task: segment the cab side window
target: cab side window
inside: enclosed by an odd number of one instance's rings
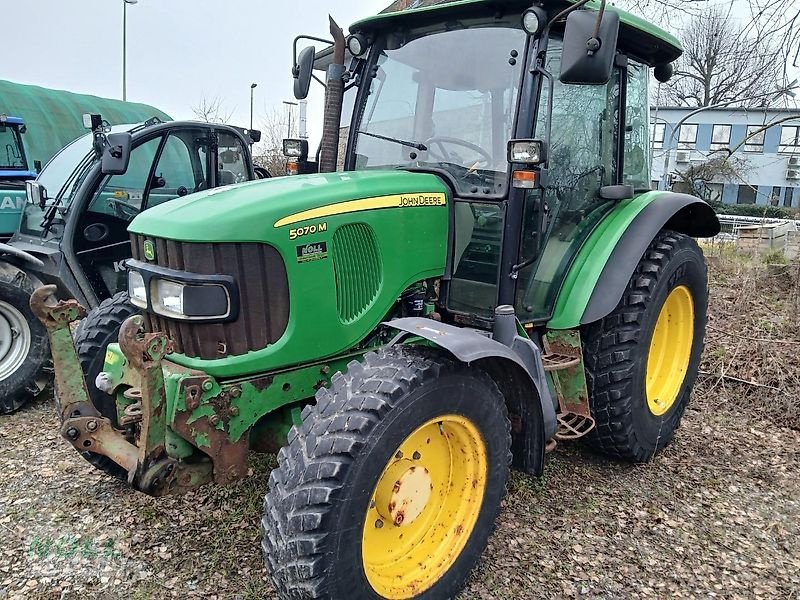
[[[249,176],[246,159],[246,151],[243,144],[239,138],[227,132],[220,132],[218,135],[218,152],[217,179],[218,185],[227,185],[244,182],[249,180]]]
[[[626,93],[624,160],[623,183],[631,185],[636,189],[650,189],[650,166],[649,135],[649,104],[648,100],[649,72],[645,65],[629,60]]]
[[[171,133],[160,155],[149,190],[146,206],[149,208],[180,197],[208,188],[207,167],[207,156],[204,150],[209,144],[208,132],[189,129]]]

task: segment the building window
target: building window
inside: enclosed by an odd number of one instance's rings
[[[770,205],[775,206],[779,206],[780,202],[781,194],[781,186],[773,186],[771,195],[770,200]]]
[[[800,126],[790,125],[790,126],[781,126],[781,135],[780,139],[779,152],[786,153],[792,153],[800,151]]]
[[[680,126],[679,137],[679,149],[695,149],[696,144],[698,124],[684,124]]]
[[[747,128],[747,136],[745,141],[744,150],[746,152],[763,152],[764,148],[765,131],[761,125],[749,125]]]
[[[737,204],[755,204],[756,198],[757,190],[755,186],[745,185],[739,185],[738,192],[737,200]]]
[[[785,191],[784,199],[783,203],[784,207],[788,207],[789,208],[793,207],[793,199],[795,188],[787,187]]]
[[[708,202],[717,203],[721,203],[724,189],[724,184],[720,183],[707,183],[705,186],[705,198]]]
[[[710,145],[710,150],[714,151],[723,149],[728,147],[730,143],[731,129],[731,125],[724,125],[714,124],[712,131],[712,141]]]
[[[665,135],[665,123],[655,123],[652,128],[652,147],[655,149],[659,149],[663,148]]]

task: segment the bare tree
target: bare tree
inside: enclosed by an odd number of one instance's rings
[[[296,135],[296,122],[292,122],[292,132],[289,131],[288,113],[279,107],[273,107],[268,109],[260,121],[262,135],[260,143],[254,146],[253,151],[255,163],[269,171],[272,176],[278,176],[285,175],[287,159],[283,154],[283,140],[290,132],[292,137]]]
[[[204,95],[198,104],[192,107],[192,112],[198,120],[208,123],[225,123],[229,122],[234,112],[226,109],[219,97],[208,98]]]
[[[745,181],[747,174],[750,170],[749,162],[745,159],[737,156],[731,156],[723,152],[716,152],[701,162],[693,162],[685,169],[676,169],[672,174],[674,182],[671,190],[683,193],[695,194],[707,200],[712,200],[710,192],[709,184],[725,181]]]
[[[784,70],[781,64],[780,52],[772,36],[760,36],[750,31],[736,28],[727,12],[718,8],[709,10],[692,17],[680,37],[684,48],[684,54],[677,62],[674,76],[667,85],[662,87],[668,102],[681,106],[700,107],[734,102],[740,106],[749,107],[766,106],[775,101],[784,81]]]

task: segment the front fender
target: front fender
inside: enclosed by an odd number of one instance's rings
[[[609,314],[617,305],[631,276],[649,244],[660,230],[666,228],[695,237],[712,237],[720,231],[719,220],[711,207],[705,202],[693,196],[671,192],[653,191],[619,203],[601,222],[584,243],[572,264],[559,293],[552,318],[548,324],[550,329],[572,329],[598,320]]]
[[[444,324],[430,319],[410,317],[392,320],[383,324],[405,333],[423,338],[449,352],[457,359],[465,364],[478,366],[489,374],[498,386],[505,399],[512,422],[512,450],[515,465],[531,474],[542,475],[545,442],[553,437],[556,429],[555,407],[549,391],[539,348],[529,339],[516,336],[511,347],[502,344],[481,331]]]

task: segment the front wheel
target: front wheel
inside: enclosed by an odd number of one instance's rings
[[[29,303],[35,285],[25,272],[9,264],[0,263],[0,414],[9,414],[15,412],[44,389],[48,378],[46,371],[50,363],[49,339],[45,327],[32,313]]]
[[[591,411],[597,425],[587,438],[594,448],[606,454],[639,462],[646,462],[671,441],[687,406],[697,374],[703,348],[708,298],[707,271],[703,255],[696,241],[680,233],[664,230],[652,241],[639,263],[614,311],[602,320],[584,327],[582,333]]]
[[[103,369],[108,345],[118,341],[120,328],[127,318],[139,312],[130,302],[127,292],[120,292],[103,302],[89,313],[79,324],[76,330],[74,339],[77,355],[83,371],[88,393],[95,408],[104,416],[110,419],[113,425],[118,427],[116,403],[114,398],[96,387],[97,376]],[[100,470],[117,478],[124,479],[127,475],[126,471],[106,456],[88,452],[81,452],[82,456]]]
[[[487,543],[504,494],[510,461],[510,426],[503,399],[495,383],[481,370],[467,367],[446,357],[411,348],[397,347],[366,355],[364,363],[350,363],[347,374],[336,374],[331,388],[318,391],[316,405],[304,408],[302,425],[292,430],[289,443],[278,455],[278,468],[273,471],[264,507],[262,546],[268,570],[282,598],[451,598],[460,590]]]

